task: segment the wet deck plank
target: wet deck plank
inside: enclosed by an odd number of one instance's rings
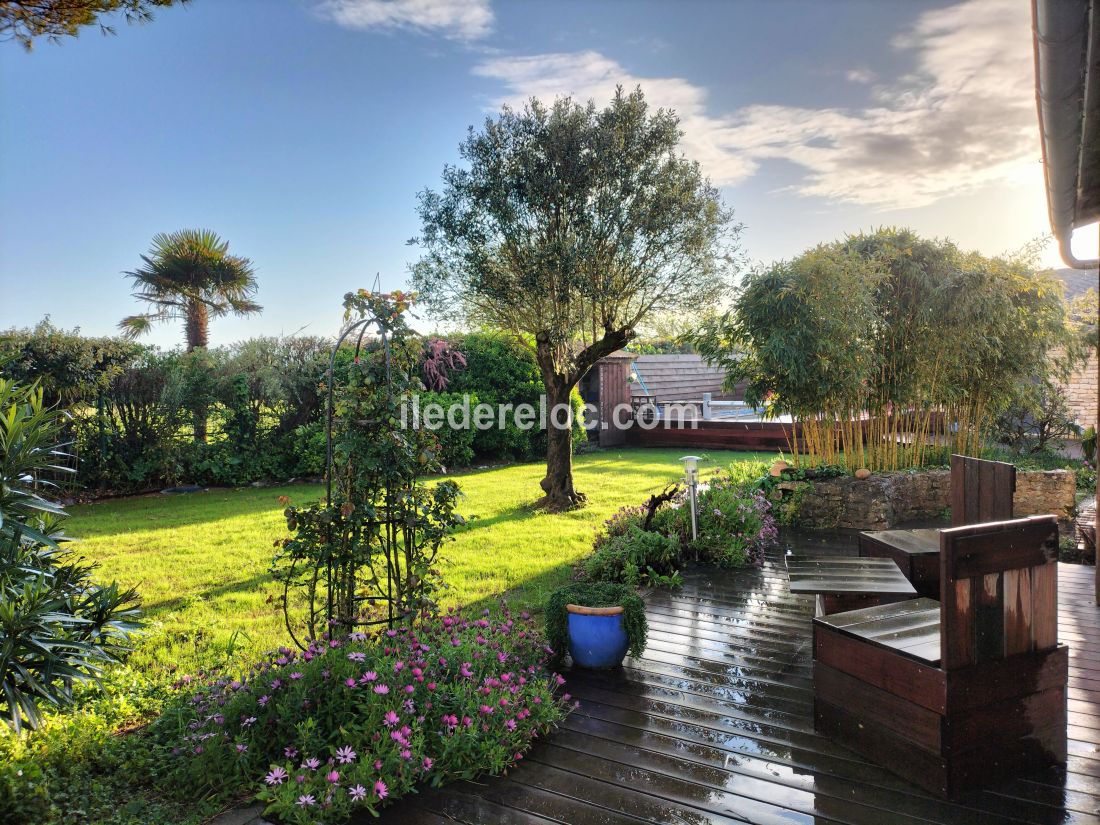
[[[780,551],[775,551],[760,570],[724,571],[702,568],[687,572],[683,589],[651,592],[646,599],[652,634],[645,653],[614,673],[569,673],[567,688],[581,704],[558,731],[538,746],[505,778],[460,783],[427,791],[382,813],[381,823],[610,823],[710,823],[731,822],[869,825],[924,822],[951,825],[1018,823],[1094,823],[1100,821],[1100,609],[1093,603],[1094,568],[1059,564],[1059,623],[1061,640],[1071,647],[1067,769],[1053,769],[949,802],[932,797],[814,731],[812,714],[811,635],[812,598],[790,593]],[[840,554],[855,554],[855,538],[825,546]],[[796,552],[823,552],[819,538],[812,546],[793,545]]]

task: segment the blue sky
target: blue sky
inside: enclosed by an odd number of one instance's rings
[[[642,86],[653,103],[675,108],[682,118],[685,152],[699,160],[744,224],[743,249],[752,262],[788,257],[816,243],[882,224],[902,224],[989,254],[1015,249],[1048,231],[1033,96],[1028,4],[1014,0],[968,0],[964,2],[718,2],[451,0],[195,0],[189,6],[160,11],[151,25],[118,25],[116,37],[92,31],[26,52],[13,43],[0,43],[0,233],[0,327],[31,325],[48,313],[56,324],[104,335],[138,307],[121,272],[136,267],[154,234],[186,227],[211,227],[256,264],[264,313],[259,318],[218,320],[212,328],[213,344],[261,334],[335,332],[342,293],[381,278],[385,288],[402,286],[416,251],[404,242],[417,233],[415,194],[437,183],[467,130],[505,103],[565,93],[605,101],[618,83]],[[162,327],[149,340],[170,347],[181,339],[178,327]]]

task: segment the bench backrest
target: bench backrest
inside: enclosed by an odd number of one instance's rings
[[[951,669],[1053,647],[1057,645],[1057,581],[1058,529],[1056,516],[1050,515],[945,529],[940,532],[941,596],[941,667]]]
[[[955,454],[951,455],[951,526],[957,526],[1007,520],[1013,518],[1013,497],[1015,490],[1015,467],[1008,463],[985,460]]]

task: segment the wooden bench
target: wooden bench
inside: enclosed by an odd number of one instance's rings
[[[1006,520],[1013,518],[1013,497],[1015,489],[1015,467],[1008,463],[983,460],[959,455],[951,455],[951,523],[952,527]],[[935,599],[939,598],[939,531],[932,529],[864,531],[859,537],[859,556],[891,558],[920,594]]]
[[[1068,648],[1057,644],[1057,520],[1053,515],[945,529],[940,534],[941,603],[925,598],[814,618],[813,624],[815,713],[816,728],[931,792],[947,795],[1066,760]]]

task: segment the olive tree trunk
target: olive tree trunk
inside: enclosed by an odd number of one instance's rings
[[[536,360],[540,368],[546,392],[547,410],[546,426],[548,438],[547,471],[541,485],[545,495],[536,505],[551,511],[559,511],[582,505],[587,497],[574,489],[572,473],[572,407],[570,397],[573,389],[596,362],[626,345],[635,336],[632,327],[617,328],[606,329],[603,336],[569,359],[563,358],[554,348],[545,334],[536,335]],[[564,360],[570,365],[563,371],[558,365]]]
[[[570,397],[573,386],[566,377],[554,376],[550,381],[544,380],[546,386],[547,418],[546,422],[548,439],[546,475],[540,484],[545,494],[537,505],[553,512],[564,510],[583,504],[585,496],[574,490],[572,474],[572,413]],[[570,415],[564,414],[567,409]]]

